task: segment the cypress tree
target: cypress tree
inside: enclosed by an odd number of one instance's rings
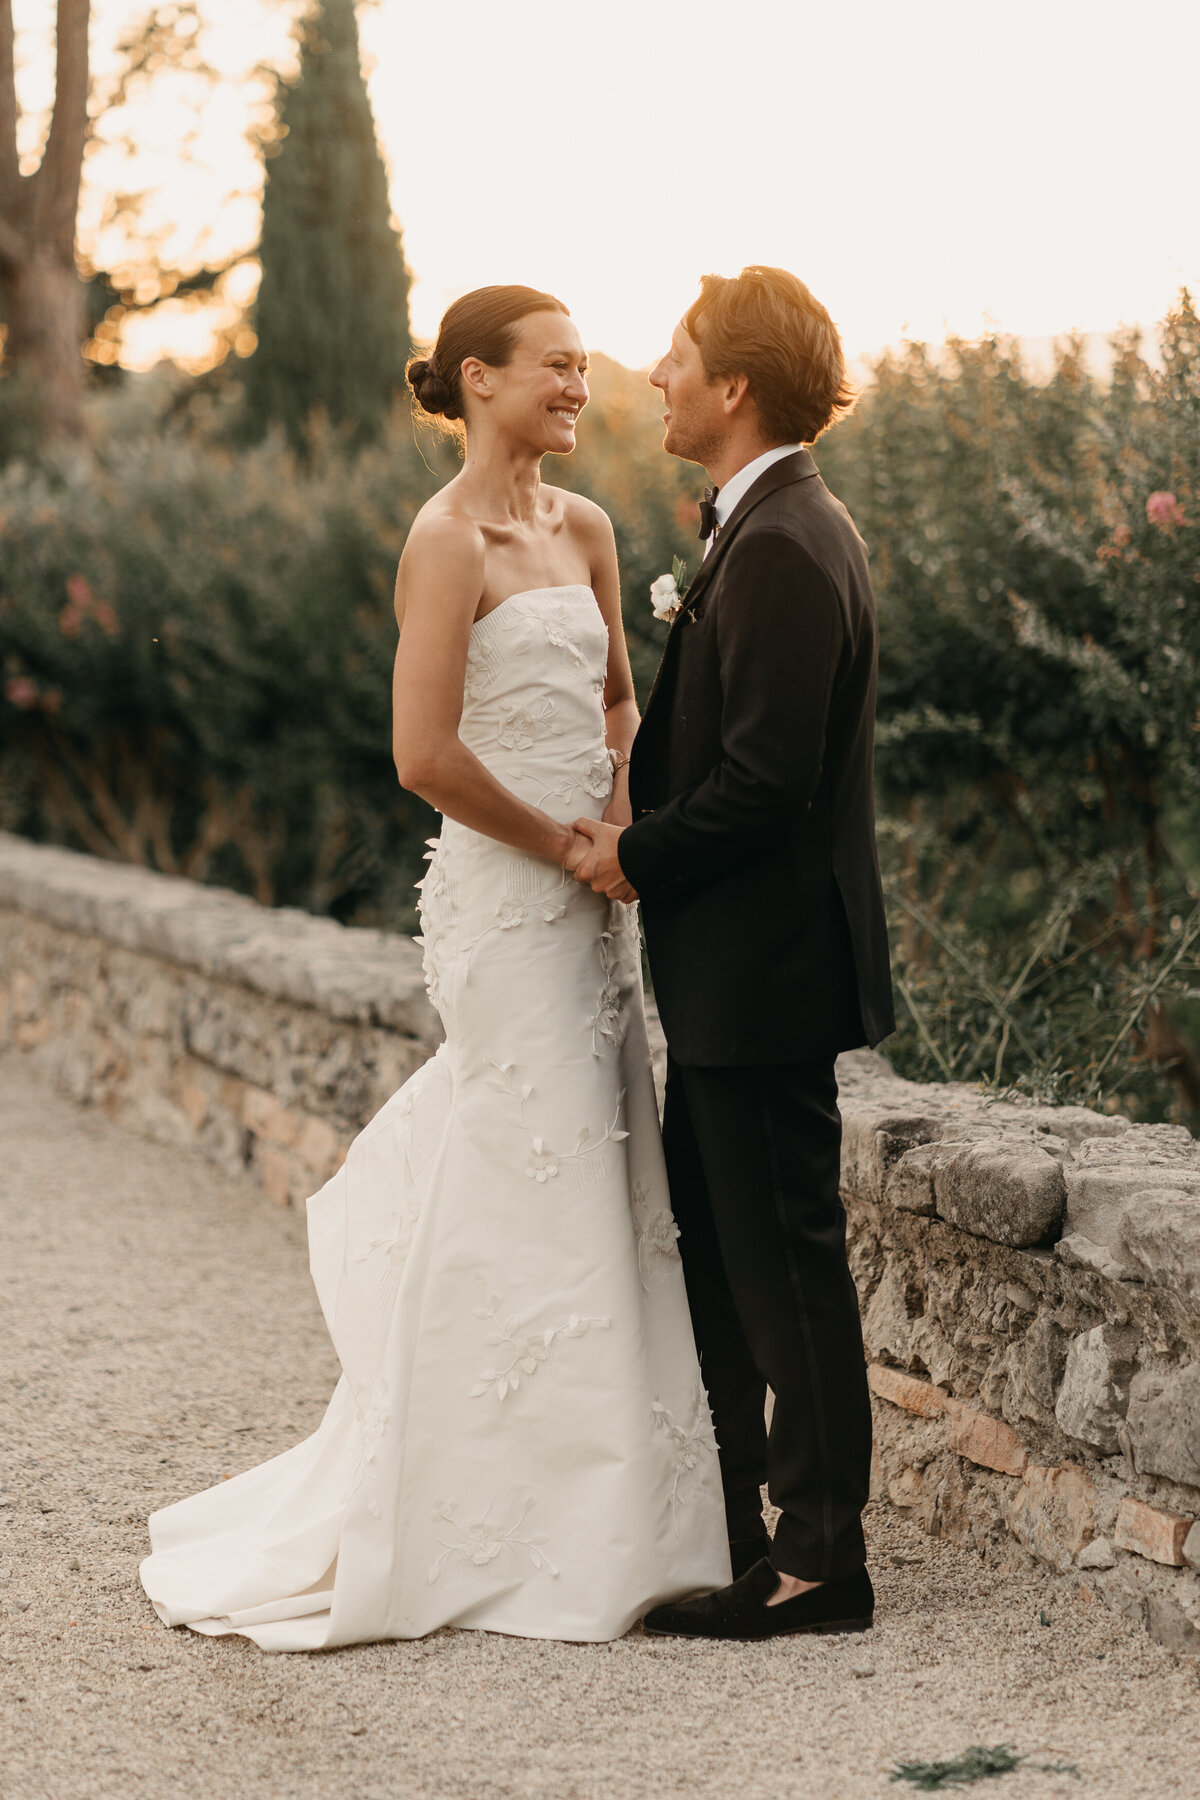
[[[305,421],[317,406],[360,439],[376,435],[402,379],[411,343],[408,304],[410,279],[398,234],[392,224],[386,177],[362,71],[354,0],[317,0],[299,28],[301,57],[299,78],[280,93],[278,146],[267,165],[260,251],[263,275],[254,314],[258,345],[245,370],[248,423],[256,434],[279,420],[296,446],[302,446]]]

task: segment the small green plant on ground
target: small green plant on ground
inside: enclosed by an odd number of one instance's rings
[[[907,1762],[898,1764],[891,1773],[891,1780],[908,1782],[922,1791],[938,1791],[1013,1772],[1029,1761],[1025,1755],[1013,1751],[1009,1746],[1001,1744],[993,1747],[970,1746],[957,1758],[928,1762]],[[1040,1772],[1079,1774],[1074,1764],[1027,1764]]]
[[[905,1781],[924,1791],[936,1791],[952,1786],[968,1784],[983,1778],[996,1776],[1016,1770],[1024,1759],[1004,1744],[992,1747],[970,1746],[957,1758],[930,1762],[908,1762],[898,1764],[891,1774],[892,1781]]]

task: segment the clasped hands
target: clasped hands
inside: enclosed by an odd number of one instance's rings
[[[624,874],[617,856],[617,842],[625,826],[581,817],[574,822],[572,844],[562,864],[566,872],[572,875],[576,881],[611,899],[629,903],[637,899],[637,894]]]

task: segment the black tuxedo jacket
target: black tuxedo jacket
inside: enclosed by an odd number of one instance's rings
[[[635,822],[619,838],[620,865],[639,894],[655,995],[673,1056],[682,1065],[707,1066],[816,1060],[885,1037],[894,1027],[887,936],[874,833],[873,746],[878,628],[864,545],[844,507],[827,490],[804,449],[771,465],[738,502],[684,597],[632,750],[629,782]]]

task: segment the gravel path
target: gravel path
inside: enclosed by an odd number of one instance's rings
[[[957,1756],[967,1745],[1009,1743],[1030,1762],[974,1791],[998,1798],[1200,1795],[1196,1726],[1200,1674],[1052,1579],[997,1579],[969,1553],[929,1539],[898,1516],[872,1508],[869,1523],[880,1623],[868,1638],[783,1641],[765,1646],[687,1646],[634,1634],[614,1646],[580,1647],[447,1631],[421,1643],[368,1646],[313,1656],[266,1656],[242,1639],[211,1640],[161,1627],[136,1582],[147,1511],[283,1449],[316,1426],[336,1372],[307,1274],[301,1216],[272,1209],[254,1190],[220,1179],[198,1154],[151,1145],[50,1093],[12,1053],[0,1057],[1,1371],[0,1455],[0,1793],[4,1800],[91,1800],[91,1796],[276,1800],[631,1800],[666,1794],[713,1800],[852,1800],[916,1792],[887,1779],[896,1760]],[[1043,1773],[1031,1765],[1064,1763],[1079,1773]]]

